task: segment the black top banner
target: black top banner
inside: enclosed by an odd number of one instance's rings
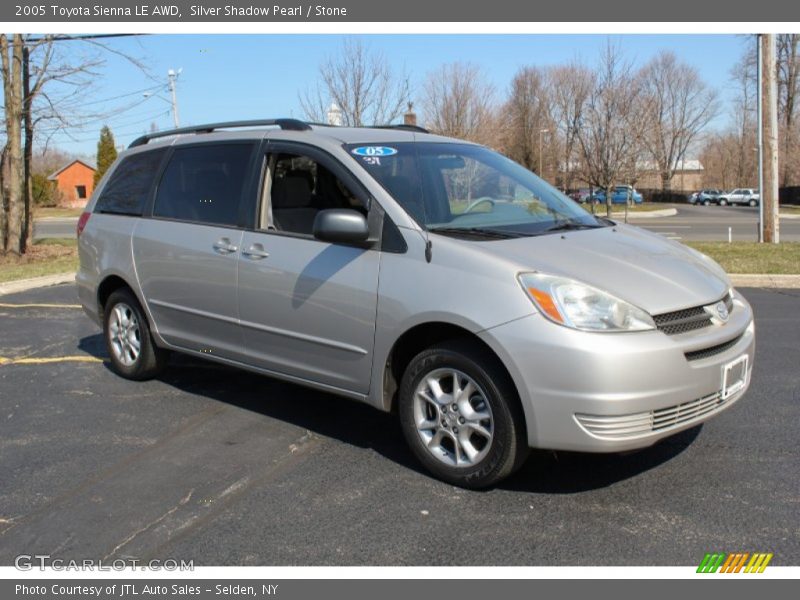
[[[429,0],[405,0],[394,2],[383,0],[341,0],[304,2],[300,0],[174,0],[170,3],[136,2],[129,0],[23,0],[0,3],[0,17],[3,22],[237,22],[249,21],[270,22],[705,22],[709,23],[738,22],[750,24],[754,22],[800,22],[800,3],[783,0],[728,0],[671,0],[667,2],[643,2],[639,0],[572,0],[568,2],[501,0],[454,0],[433,2]]]

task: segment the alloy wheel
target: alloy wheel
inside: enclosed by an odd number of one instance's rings
[[[414,417],[417,433],[430,454],[449,466],[462,467],[473,467],[487,455],[492,443],[494,432],[494,422],[492,412],[485,393],[473,379],[461,371],[449,368],[440,368],[430,372],[422,378],[414,393],[413,403]]]
[[[132,366],[137,360],[141,351],[141,332],[138,319],[133,309],[125,303],[117,303],[113,308],[109,320],[109,337],[110,345],[116,359],[125,366]]]

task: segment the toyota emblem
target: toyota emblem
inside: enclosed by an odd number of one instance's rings
[[[729,312],[727,307],[724,302],[720,301],[720,302],[716,304],[715,309],[718,319],[723,322],[727,322],[729,316]]]

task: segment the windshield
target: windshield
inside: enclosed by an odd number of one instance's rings
[[[414,219],[429,230],[450,234],[490,234],[496,237],[534,235],[557,230],[602,227],[609,224],[594,217],[571,199],[526,169],[500,154],[479,146],[453,143],[406,143],[364,145],[354,144],[346,146],[352,157],[395,198]]]

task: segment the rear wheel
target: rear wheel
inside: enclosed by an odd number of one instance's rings
[[[524,461],[528,454],[523,415],[514,386],[494,355],[474,343],[459,341],[440,344],[422,352],[413,359],[403,375],[399,397],[400,422],[406,439],[414,454],[427,469],[440,479],[455,485],[476,489],[494,485],[515,471]]]
[[[711,204],[710,200],[707,199],[703,201],[703,205],[706,206],[710,206]]]
[[[163,370],[168,360],[168,351],[157,347],[153,341],[145,314],[134,294],[127,289],[123,288],[112,293],[106,302],[104,318],[104,335],[112,369],[119,375],[128,379],[141,380],[153,378]]]
[[[728,200],[722,199],[719,200],[719,205],[722,206],[727,206],[728,202],[726,201]]]
[[[753,207],[757,206],[758,202],[756,200],[752,199],[749,201],[749,205],[752,207]]]

